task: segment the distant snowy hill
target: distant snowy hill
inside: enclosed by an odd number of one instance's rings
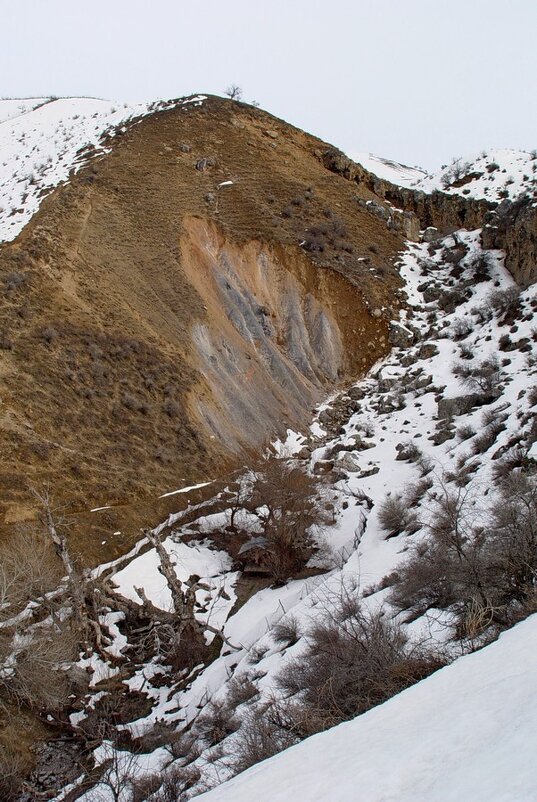
[[[511,149],[496,149],[483,152],[468,159],[457,158],[448,166],[429,174],[419,168],[406,166],[390,160],[367,153],[350,153],[351,158],[373,174],[396,185],[420,190],[428,193],[437,191],[500,202],[505,199],[513,200],[521,194],[534,194],[537,187],[537,151],[530,152]]]
[[[429,192],[440,190],[449,194],[457,194],[499,202],[505,199],[513,200],[521,194],[534,194],[537,186],[537,151],[531,152],[508,149],[487,150],[469,160],[457,159],[449,166],[437,172],[420,178],[410,185],[414,188]]]
[[[398,185],[410,187],[427,176],[425,171],[415,167],[410,167],[385,158],[382,158],[370,153],[357,152],[349,154],[354,161],[362,165],[365,169],[383,179]]]
[[[457,802],[464,800],[475,802],[529,802],[536,799],[537,770],[533,759],[537,713],[537,698],[534,692],[534,678],[537,671],[537,616],[533,616],[481,651],[464,657],[364,715],[311,738],[250,769],[229,782],[198,798],[206,802],[287,802],[292,799],[308,802]]]

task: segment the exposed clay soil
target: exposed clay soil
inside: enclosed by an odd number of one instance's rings
[[[220,475],[288,424],[299,426],[307,421],[312,405],[342,382],[361,374],[388,349],[387,322],[397,305],[398,275],[394,263],[404,240],[356,202],[358,197],[373,198],[372,193],[327,170],[321,163],[326,144],[255,108],[211,97],[200,108],[187,107],[146,117],[112,142],[109,154],[92,162],[44,201],[40,210],[16,241],[0,248],[0,287],[14,272],[23,277],[17,289],[3,289],[0,298],[0,454],[0,513],[4,533],[36,515],[28,487],[48,482],[58,500],[67,504],[74,521],[73,542],[88,563],[114,556],[139,536],[139,527],[184,503],[179,496],[158,502],[159,494]],[[378,319],[369,312],[384,307],[386,311]],[[92,508],[105,506],[113,509],[90,514]]]

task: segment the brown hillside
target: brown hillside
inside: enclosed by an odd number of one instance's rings
[[[400,282],[394,264],[404,239],[362,203],[375,197],[369,188],[351,183],[322,164],[326,144],[255,108],[211,97],[203,105],[152,114],[111,140],[108,155],[90,161],[68,184],[55,190],[16,241],[0,248],[2,405],[0,409],[1,493],[0,515],[5,529],[34,515],[27,485],[48,481],[58,498],[70,504],[84,538],[77,541],[87,559],[97,559],[101,538],[120,528],[128,541],[159,494],[214,477],[289,424],[299,426],[307,420],[312,405],[342,381],[360,374],[387,350],[387,322],[398,303],[395,291]],[[87,510],[107,505],[115,508],[101,518]]]

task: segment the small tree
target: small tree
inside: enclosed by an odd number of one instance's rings
[[[242,91],[241,87],[235,84],[230,84],[225,91],[225,94],[231,99],[236,101],[240,101],[242,96]]]
[[[326,507],[326,496],[325,489],[318,478],[309,475],[304,468],[288,460],[270,456],[257,468],[252,497],[252,502],[257,508],[263,527],[263,534],[267,541],[267,555],[266,564],[275,580],[279,582],[284,581],[304,567],[315,547],[315,536],[331,519]]]

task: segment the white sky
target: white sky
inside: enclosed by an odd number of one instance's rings
[[[196,3],[177,0],[0,0],[0,96],[89,95],[127,101],[179,96],[196,92],[222,93],[231,82],[242,86],[245,100],[256,99],[262,107],[351,153],[365,151],[433,170],[457,155],[465,156],[489,147],[533,148],[537,146],[537,0],[281,0],[206,0]]]

